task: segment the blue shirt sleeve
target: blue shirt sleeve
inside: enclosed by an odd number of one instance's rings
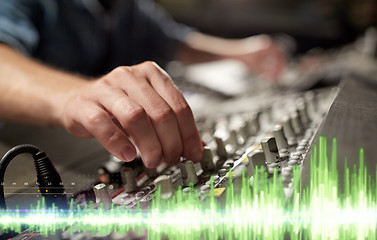
[[[0,0],[0,42],[4,43],[21,52],[27,55],[32,55],[32,53],[38,45],[39,38],[38,25],[39,18],[43,17],[41,9],[39,5],[39,1],[31,0]]]
[[[104,16],[90,15],[84,6],[83,0],[0,0],[0,41],[27,55],[35,57],[54,66],[70,71],[75,71],[87,74],[102,72],[120,65],[128,65],[135,64],[148,60],[154,60],[163,64],[175,58],[178,46],[184,41],[188,34],[195,30],[177,23],[161,8],[156,5],[153,0],[130,0],[122,1],[123,5],[112,17],[110,22],[111,26],[107,28]],[[105,65],[104,69],[99,64]],[[71,59],[67,62],[67,56]]]
[[[184,42],[187,36],[191,32],[195,30],[180,23],[178,23],[172,19],[172,17],[159,6],[155,4],[153,0],[136,0],[137,6],[140,13],[140,17],[144,19],[145,24],[151,28],[150,37],[158,52],[156,54],[171,60],[177,49],[176,48],[180,43]]]

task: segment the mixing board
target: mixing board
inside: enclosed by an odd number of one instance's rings
[[[205,199],[211,189],[211,180],[213,184],[213,190],[216,197],[221,197],[226,190],[230,176],[234,179],[241,176],[243,172],[250,178],[250,186],[253,186],[253,177],[256,167],[272,176],[275,168],[283,182],[285,195],[288,199],[292,191],[292,172],[294,167],[301,165],[315,134],[337,93],[337,88],[325,89],[275,98],[258,106],[254,104],[247,110],[240,112],[229,112],[224,105],[224,111],[210,118],[200,118],[196,121],[203,140],[206,144],[202,161],[196,164],[188,159],[184,159],[176,166],[161,165],[155,169],[148,169],[144,167],[140,159],[131,163],[124,163],[113,156],[98,170],[100,183],[94,186],[93,191],[85,191],[75,195],[75,204],[86,206],[90,200],[102,205],[109,210],[111,204],[134,208],[138,207],[147,208],[154,196],[157,188],[160,188],[162,198],[170,198],[180,187],[184,194],[194,190],[198,191],[201,199]],[[241,99],[246,103],[249,99]]]

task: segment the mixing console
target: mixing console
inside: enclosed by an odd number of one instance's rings
[[[292,173],[294,166],[300,166],[307,152],[315,134],[337,92],[336,89],[325,89],[316,92],[312,91],[301,94],[296,94],[277,98],[258,106],[253,105],[251,110],[239,112],[221,112],[210,118],[200,118],[196,121],[203,140],[206,144],[202,161],[196,164],[188,159],[184,159],[176,166],[168,166],[164,164],[155,169],[148,169],[144,167],[140,159],[131,163],[124,163],[113,156],[98,170],[100,183],[93,187],[94,195],[89,191],[78,193],[75,197],[75,203],[84,205],[91,201],[103,204],[105,208],[110,208],[111,204],[134,208],[138,205],[143,208],[147,208],[154,196],[155,191],[160,188],[162,198],[170,198],[180,186],[185,194],[193,189],[198,191],[201,199],[205,199],[211,189],[211,181],[213,181],[215,196],[220,197],[226,190],[230,175],[235,179],[241,176],[243,171],[250,180],[250,186],[252,186],[255,167],[258,166],[259,171],[265,171],[271,176],[276,168],[284,184],[284,191],[288,199],[292,191]]]

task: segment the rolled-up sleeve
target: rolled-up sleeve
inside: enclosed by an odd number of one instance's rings
[[[41,17],[42,12],[39,6],[38,1],[30,0],[0,0],[0,42],[6,44],[19,51],[27,55],[31,55],[37,46],[39,41],[38,22]]]

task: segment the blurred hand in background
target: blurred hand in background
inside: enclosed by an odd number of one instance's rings
[[[234,59],[243,62],[253,73],[264,76],[266,78],[275,82],[277,81],[285,66],[285,57],[283,52],[273,40],[268,35],[259,35],[241,39],[227,39],[215,37],[196,32],[193,32],[188,35],[186,43],[182,47],[177,59],[187,63],[192,63],[206,61],[228,59]]]

